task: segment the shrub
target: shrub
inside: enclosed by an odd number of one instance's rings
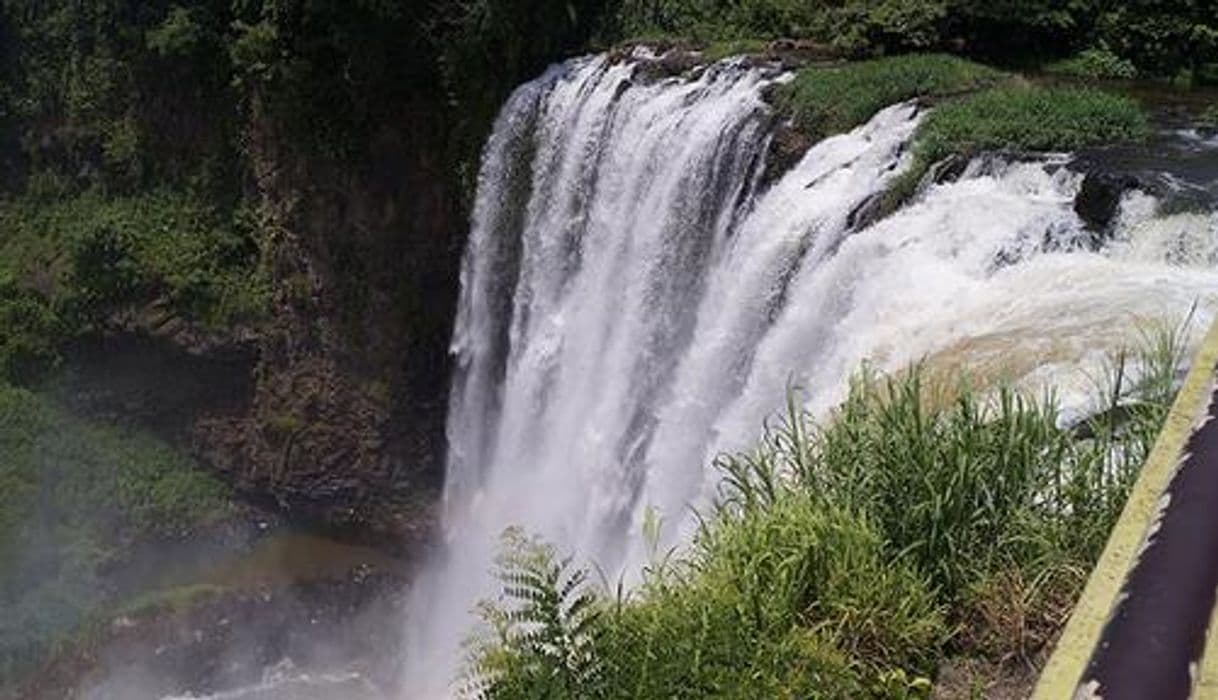
[[[1129,70],[1133,66],[1140,74],[1169,77],[1184,71],[1190,73],[1218,58],[1218,29],[1210,5],[1182,0],[1134,3],[1054,2],[1039,0],[977,2],[973,0],[845,0],[831,3],[782,0],[620,0],[605,32],[611,37],[666,36],[711,41],[730,39],[791,37],[831,44],[855,57],[950,46],[1009,64],[1024,64],[1058,56],[1090,46],[1102,48],[1104,55],[1084,49],[1081,63],[1067,62],[1073,67]]]
[[[799,129],[817,138],[849,130],[863,123],[881,109],[895,103],[919,97],[940,97],[959,94],[992,85],[1007,78],[1005,73],[952,56],[933,54],[884,58],[832,67],[811,67],[801,70],[791,82],[779,88],[775,96],[777,108],[791,117]]]
[[[1052,63],[1044,68],[1048,72],[1089,79],[1132,79],[1137,77],[1137,69],[1131,61],[1118,56],[1105,46],[1101,46],[1087,49],[1070,58]]]
[[[809,38],[828,43],[853,54],[861,55],[885,49],[927,48],[938,44],[950,4],[944,0],[871,0],[831,4],[802,2],[795,0],[749,0],[727,3],[716,0],[623,0],[610,20],[611,32],[617,36],[636,36],[674,35],[692,39],[716,41],[728,39],[796,37]]]
[[[492,632],[475,643],[468,694],[485,698],[641,698],[859,697],[872,684],[889,682],[884,675],[896,664],[923,668],[946,636],[943,618],[924,579],[886,555],[881,539],[865,522],[846,513],[825,510],[805,496],[789,490],[763,508],[724,508],[695,544],[688,559],[655,564],[636,599],[616,601],[585,584],[586,577],[542,545],[510,538],[507,558],[514,564],[501,574],[507,598],[481,608]]]
[[[5,203],[0,212],[0,278],[8,280],[0,291],[0,306],[10,310],[0,314],[0,331],[20,342],[25,356],[36,354],[41,367],[47,365],[61,339],[105,322],[113,312],[160,299],[171,313],[201,325],[223,328],[231,324],[256,320],[265,312],[270,286],[260,270],[249,217],[241,210],[230,220],[189,194],[161,191],[130,198],[109,198],[96,191],[51,202],[30,197]],[[4,377],[19,378],[11,366]]]
[[[37,383],[59,365],[61,359],[57,348],[62,335],[62,325],[57,315],[44,300],[36,294],[18,288],[11,283],[0,283],[0,381],[6,379],[26,385]]]

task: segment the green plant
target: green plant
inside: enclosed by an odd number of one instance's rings
[[[1149,134],[1146,116],[1132,99],[1089,88],[1042,88],[1023,86],[1009,86],[979,93],[962,100],[946,103],[929,115],[917,136],[919,155],[932,162],[954,153],[970,153],[990,149],[1026,151],[1051,151],[1072,150],[1090,145],[1142,140]]]
[[[1139,74],[1169,77],[1185,72],[1193,76],[1218,55],[1218,28],[1210,7],[1186,0],[1162,0],[1134,3],[1101,3],[1094,0],[1078,0],[1066,3],[1043,0],[845,0],[829,3],[770,0],[622,0],[615,4],[603,33],[611,37],[677,37],[705,41],[789,38],[811,40],[856,57],[949,47],[1006,64],[1022,65],[1043,63],[1081,49],[1081,55],[1064,63],[1066,69],[1128,73],[1132,66]]]
[[[260,270],[250,222],[240,209],[230,220],[192,195],[161,190],[130,198],[114,198],[92,191],[50,204],[28,198],[8,202],[0,216],[0,273],[62,321],[57,330],[67,336],[104,322],[115,311],[160,300],[169,311],[189,321],[220,328],[261,317],[269,297],[268,282]],[[51,345],[55,339],[47,327],[41,337]]]
[[[494,697],[575,698],[587,689],[601,686],[603,672],[595,648],[602,633],[600,604],[593,592],[586,586],[587,572],[572,567],[570,559],[558,560],[552,548],[515,530],[504,533],[504,551],[499,560],[497,574],[504,587],[504,597],[512,602],[503,607],[487,602],[480,607],[494,635],[476,641],[470,693]]]
[[[35,294],[18,288],[11,283],[0,283],[0,381],[5,379],[27,385],[37,383],[58,366],[61,360],[58,347],[62,334],[62,323],[54,311],[42,298]]]
[[[1018,83],[986,90],[941,104],[926,117],[916,133],[912,165],[889,186],[885,207],[891,211],[912,195],[932,165],[951,156],[969,157],[986,150],[1025,152],[1051,152],[1075,150],[1086,146],[1144,140],[1151,133],[1146,116],[1134,100],[1091,88],[1043,88]]]
[[[881,109],[898,102],[921,97],[945,97],[980,89],[1008,79],[1005,73],[952,56],[933,54],[885,58],[831,67],[809,67],[798,72],[794,80],[778,89],[774,98],[778,109],[792,118],[798,129],[818,138],[849,130],[864,122]]]
[[[1088,79],[1132,79],[1137,77],[1137,69],[1132,62],[1115,54],[1105,44],[1087,49],[1070,58],[1051,63],[1045,67],[1046,72]]]

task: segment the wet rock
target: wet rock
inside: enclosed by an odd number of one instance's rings
[[[688,74],[700,67],[705,66],[707,62],[699,52],[675,49],[666,52],[656,58],[643,60],[638,63],[634,76],[645,83],[654,82],[664,79]]]
[[[943,184],[957,181],[964,173],[972,159],[961,155],[952,155],[935,163],[928,169],[925,181],[934,184]]]
[[[381,542],[396,549],[407,549],[425,539],[433,521],[435,494],[431,483],[418,478],[418,464],[407,466],[393,456],[405,451],[388,443],[393,415],[386,405],[388,399],[373,386],[354,385],[333,362],[319,358],[304,358],[276,373],[260,376],[257,401],[248,415],[200,421],[195,438],[197,452],[239,490],[252,497],[269,499],[294,521],[338,533],[350,533],[367,542]],[[443,431],[439,422],[425,425],[435,434]]]
[[[781,123],[776,126],[770,142],[769,148],[765,161],[765,170],[762,175],[761,182],[763,186],[772,183],[795,166],[816,140],[807,133],[798,129],[787,123]]]
[[[1168,128],[1144,144],[1123,144],[1087,149],[1079,152],[1066,167],[1086,177],[1074,209],[1093,231],[1101,232],[1114,220],[1122,196],[1134,188],[1156,197],[1160,213],[1196,211],[1211,211],[1218,207],[1218,144],[1208,140],[1194,128]]]
[[[868,197],[858,205],[848,214],[847,225],[850,231],[859,231],[868,227],[882,218],[888,213],[886,192],[878,192]]]
[[[836,61],[846,57],[843,51],[829,44],[805,39],[778,39],[768,45],[764,56],[770,60],[779,62],[784,68],[791,69],[818,62]]]
[[[1121,201],[1126,192],[1140,187],[1139,179],[1127,174],[1098,171],[1086,175],[1074,203],[1074,211],[1093,232],[1100,233],[1107,231],[1118,214]]]

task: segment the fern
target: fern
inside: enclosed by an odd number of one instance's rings
[[[571,557],[559,558],[551,546],[526,536],[519,530],[511,527],[503,534],[503,549],[495,570],[502,589],[498,601],[484,601],[479,608],[487,627],[473,641],[465,695],[486,700],[590,698],[601,697],[597,689],[603,675],[597,645],[603,634],[603,616],[599,598],[588,582],[588,571],[573,566]]]

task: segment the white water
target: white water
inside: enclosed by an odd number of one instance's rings
[[[1059,387],[1076,410],[1086,387],[1081,370],[1134,335],[1141,319],[1179,318],[1198,300],[1197,326],[1208,324],[1218,298],[1218,218],[1198,215],[1155,216],[1153,200],[1137,195],[1126,200],[1115,241],[1092,253],[1071,204],[1081,179],[1055,162],[976,164],[958,182],[930,187],[916,202],[866,230],[852,231],[849,215],[899,174],[919,115],[910,104],[887,108],[860,129],[815,145],[798,165],[758,196],[760,167],[772,125],[760,91],[776,78],[736,64],[718,64],[694,79],[648,82],[634,77],[635,65],[597,58],[570,62],[520,89],[504,108],[485,153],[452,348],[459,366],[451,397],[445,555],[426,570],[412,593],[404,698],[440,697],[450,693],[475,600],[493,590],[488,575],[500,531],[515,524],[614,572],[629,572],[642,554],[638,528],[646,508],[659,509],[672,540],[684,536],[688,508],[704,502],[717,477],[706,465],[718,451],[745,447],[796,382],[818,412],[840,399],[848,376],[864,361],[891,370],[914,360]]]

